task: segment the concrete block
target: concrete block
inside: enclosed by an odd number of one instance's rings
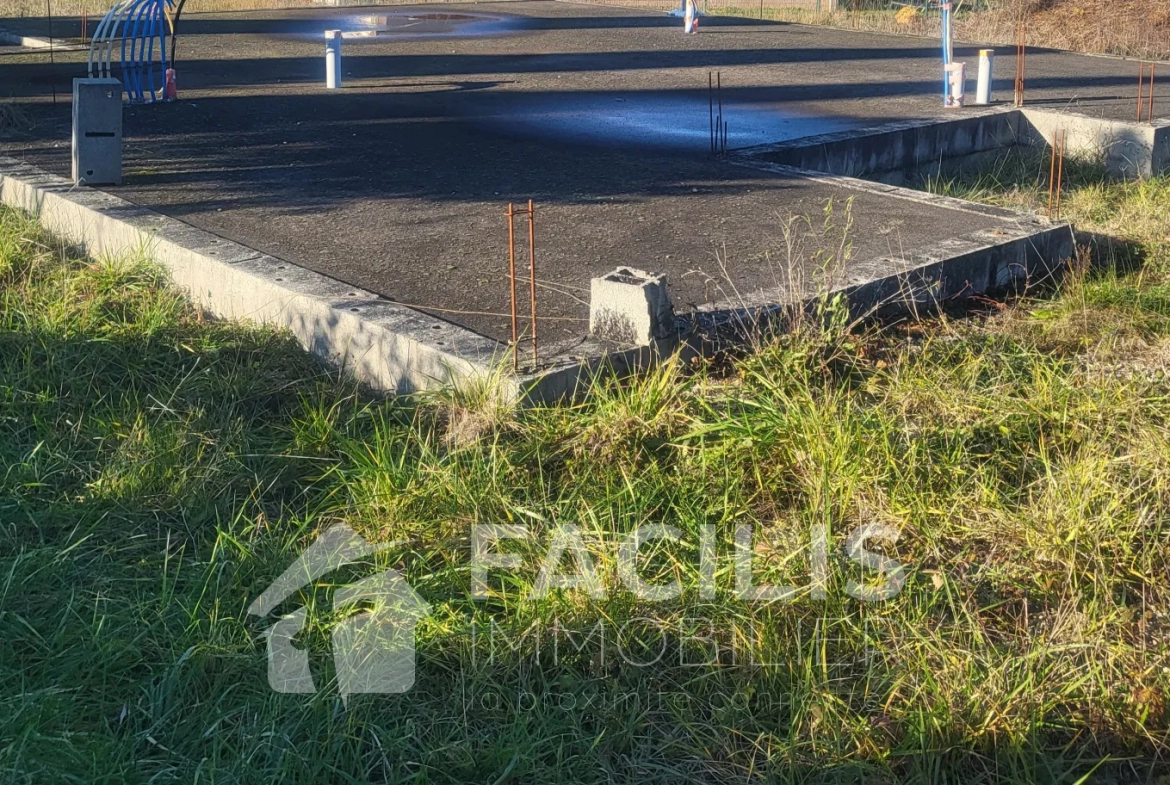
[[[1024,108],[1023,113],[1030,127],[1032,142],[1051,144],[1059,131],[1066,132],[1066,153],[1100,160],[1109,174],[1125,178],[1154,176],[1165,173],[1170,166],[1170,122],[1159,120],[1148,124],[1097,118],[1065,112]]]
[[[122,83],[114,78],[77,78],[73,83],[72,177],[75,184],[94,185],[122,184]]]
[[[674,315],[665,277],[629,267],[622,267],[607,275],[591,279],[590,316],[590,333],[599,339],[627,346],[644,346],[670,344],[677,341]]]

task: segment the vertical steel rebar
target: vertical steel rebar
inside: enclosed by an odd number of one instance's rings
[[[81,14],[81,40],[82,44],[86,44],[88,36],[87,34],[88,28],[88,10],[83,8]]]
[[[1137,93],[1136,108],[1136,116],[1135,121],[1140,123],[1142,118],[1142,111],[1143,107],[1145,71],[1144,63],[1139,62],[1139,69]]]
[[[46,0],[49,41],[49,57],[51,66],[55,66],[54,52],[55,44],[53,33],[53,18],[51,8],[51,0]],[[50,77],[52,92],[52,102],[55,107],[57,101],[55,68],[52,68],[53,76]]]
[[[1052,136],[1052,155],[1048,160],[1048,220],[1052,221],[1052,206],[1053,194],[1057,185],[1057,141],[1060,137],[1059,131]]]
[[[709,70],[709,129],[711,152],[712,156],[716,155],[715,134],[714,97],[713,74]]]
[[[716,72],[716,83],[718,107],[718,118],[722,121],[723,113],[723,109],[721,93],[721,72]]]
[[[1136,106],[1136,122],[1141,123],[1144,103],[1145,63],[1139,62],[1139,69],[1138,84]]]
[[[508,221],[509,267],[510,293],[512,346],[513,366],[515,370],[518,366],[517,348],[518,344],[518,327],[516,289],[515,250],[514,233],[514,205],[510,202],[506,214]]]
[[[1155,62],[1150,62],[1150,88],[1148,110],[1148,120],[1152,125],[1154,118],[1154,91],[1155,69]]]
[[[1023,106],[1026,71],[1026,27],[1025,20],[1022,16],[1018,21],[1017,28],[1016,73],[1014,89],[1014,102],[1016,107]]]
[[[1139,76],[1137,102],[1137,122],[1143,122],[1143,113],[1147,108],[1147,98],[1145,90],[1146,63],[1139,62]],[[1154,89],[1155,63],[1149,63],[1149,81],[1148,110],[1144,119],[1148,122],[1153,122]]]
[[[530,270],[531,316],[531,333],[533,364],[535,369],[538,360],[537,345],[537,316],[535,250],[534,207],[534,201],[530,199],[528,205],[529,234]]]
[[[1061,130],[1054,133],[1051,149],[1048,209],[1048,218],[1059,220],[1060,212],[1061,194],[1063,186],[1063,164],[1065,153],[1066,130]]]
[[[723,111],[721,85],[721,72],[709,72],[709,121],[710,147],[712,156],[717,158],[724,157],[727,152],[727,124],[723,118]]]
[[[1065,148],[1066,130],[1060,131],[1058,161],[1056,192],[1056,204],[1055,211],[1056,219],[1059,220],[1061,207],[1061,198],[1063,186],[1063,165],[1065,154]]]

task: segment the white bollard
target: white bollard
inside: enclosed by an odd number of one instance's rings
[[[336,89],[341,87],[342,76],[341,57],[341,48],[342,38],[340,30],[326,30],[325,34],[326,44],[326,89]]]
[[[975,103],[979,105],[986,105],[991,103],[991,89],[993,74],[994,50],[984,49],[979,51],[978,75],[977,90]]]
[[[697,32],[698,16],[698,11],[696,5],[695,0],[684,0],[684,34],[692,34]]]

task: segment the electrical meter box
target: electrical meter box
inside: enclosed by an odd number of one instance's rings
[[[73,81],[72,179],[76,185],[120,185],[122,180],[122,85],[120,80],[112,78],[78,78]]]

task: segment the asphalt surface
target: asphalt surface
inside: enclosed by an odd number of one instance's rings
[[[126,108],[125,184],[110,192],[277,256],[416,306],[495,338],[508,334],[508,305],[506,204],[535,199],[539,311],[543,340],[568,342],[585,332],[589,279],[625,264],[667,274],[678,308],[729,300],[798,277],[809,279],[832,256],[861,260],[928,249],[933,242],[986,227],[993,219],[798,178],[787,178],[730,165],[709,156],[712,103],[722,102],[731,148],[941,113],[938,47],[928,40],[723,18],[705,18],[699,36],[683,36],[679,20],[651,12],[551,2],[507,3],[188,15],[181,22],[178,46],[180,102]],[[0,57],[0,90],[13,98],[23,122],[0,133],[4,152],[67,176],[69,167],[68,79],[84,73],[84,54],[60,53],[52,66],[43,54]],[[1127,119],[1133,111],[1136,66],[1128,61],[1033,51],[1029,56],[1029,103]],[[324,91],[323,30],[346,30],[343,90]],[[996,62],[998,96],[1008,97],[1015,69],[1011,56]],[[518,220],[519,259],[525,266],[527,225]],[[707,86],[713,71],[723,86],[714,96]],[[974,63],[974,48],[958,48],[956,56]]]

